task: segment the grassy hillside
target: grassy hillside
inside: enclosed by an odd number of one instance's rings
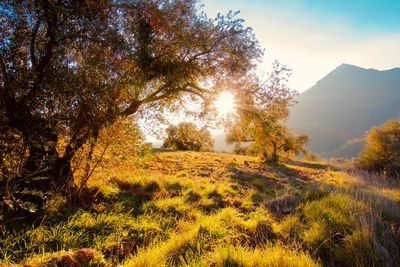
[[[158,152],[139,159],[105,159],[90,180],[90,191],[77,209],[60,196],[56,196],[46,204],[46,209],[41,220],[22,225],[22,221],[6,221],[0,227],[0,266],[15,263],[28,266],[254,266],[400,266],[400,184],[355,172],[352,176],[323,163],[291,162],[279,165],[266,165],[253,157],[228,154],[184,152]]]

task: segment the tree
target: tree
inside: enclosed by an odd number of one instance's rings
[[[273,120],[263,120],[259,119],[254,119],[250,126],[246,128],[242,128],[239,126],[243,126],[243,121],[236,122],[238,127],[236,127],[237,133],[232,127],[229,131],[227,137],[227,143],[233,143],[250,142],[247,151],[248,154],[258,154],[266,160],[278,161],[283,158],[289,158],[299,154],[300,152],[305,153],[305,146],[308,140],[307,135],[298,135],[279,122]]]
[[[137,157],[142,156],[150,152],[152,148],[151,144],[145,142],[145,138],[138,126],[133,122],[131,118],[119,118],[114,123],[103,128],[100,132],[96,142],[88,142],[76,153],[73,159],[72,164],[74,171],[74,179],[77,184],[79,190],[85,189],[90,178],[99,164],[104,163],[108,166],[118,163],[121,158],[125,160],[130,159],[137,159]],[[61,152],[64,150],[58,148]]]
[[[164,141],[163,147],[175,149],[180,150],[203,151],[211,151],[213,147],[213,140],[209,131],[205,128],[200,129],[193,123],[183,122],[175,126],[170,126],[166,129],[167,137]]]
[[[304,147],[308,140],[308,136],[296,134],[285,126],[282,121],[288,116],[288,107],[294,103],[293,97],[297,94],[285,85],[290,74],[290,70],[276,61],[273,66],[273,70],[266,81],[259,86],[257,82],[254,86],[250,86],[248,91],[244,91],[240,98],[241,104],[238,108],[238,115],[233,118],[230,118],[226,124],[228,131],[226,138],[226,142],[231,144],[250,143],[248,151],[259,154],[266,160],[278,161],[284,156],[288,157],[305,151]]]
[[[365,145],[359,156],[361,167],[370,171],[383,172],[389,176],[400,176],[400,118],[389,120],[383,124],[373,128],[367,132]]]
[[[258,151],[262,154],[263,158],[267,160],[278,161],[283,157],[288,158],[297,155],[301,152],[306,152],[304,147],[308,140],[308,137],[304,135],[298,135],[280,123],[272,122],[264,122],[260,129],[254,131],[261,131],[256,133],[256,137],[251,149]]]
[[[120,118],[164,109],[188,94],[204,98],[214,91],[214,86],[222,78],[245,75],[254,68],[254,63],[262,54],[252,30],[243,26],[243,21],[233,12],[211,19],[207,18],[195,0],[69,1],[32,0],[24,1],[5,0],[1,2],[0,11],[0,110],[1,132],[16,134],[21,142],[21,151],[12,155],[21,155],[20,166],[13,174],[2,172],[0,183],[4,193],[10,182],[22,188],[35,188],[44,192],[55,189],[68,193],[74,191],[75,186],[71,169],[71,161],[78,150],[87,143],[96,141],[101,130]],[[65,143],[64,152],[56,151],[61,136]],[[2,141],[9,137],[1,135]]]

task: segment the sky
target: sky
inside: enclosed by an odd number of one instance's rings
[[[261,45],[265,50],[265,56],[259,67],[260,71],[267,72],[275,59],[291,68],[293,73],[289,83],[290,87],[301,92],[311,87],[319,80],[340,64],[346,63],[366,68],[372,68],[380,70],[395,68],[400,66],[400,0],[374,0],[278,0],[203,0],[204,8],[209,17],[215,17],[218,12],[223,14],[231,10],[239,10],[241,18],[245,19],[246,26],[252,27]]]
[[[230,10],[240,10],[239,16],[245,20],[245,26],[252,27],[265,52],[264,60],[259,66],[260,72],[267,72],[271,69],[272,63],[275,59],[291,68],[292,74],[289,83],[290,87],[300,92],[305,91],[342,63],[383,70],[400,67],[400,0],[318,0],[201,0],[208,17],[214,17],[219,13],[225,14]],[[212,135],[216,138],[220,138],[216,142],[216,149],[225,149],[223,129],[212,129]],[[150,142],[161,143],[156,138],[149,138]]]

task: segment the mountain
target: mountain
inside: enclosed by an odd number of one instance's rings
[[[367,69],[343,63],[298,97],[298,103],[291,108],[288,122],[288,126],[300,133],[308,134],[310,138],[309,149],[325,157],[352,157],[358,154],[362,146],[362,139],[368,129],[384,122],[388,119],[398,117],[400,113],[400,68],[381,71],[373,69]]]

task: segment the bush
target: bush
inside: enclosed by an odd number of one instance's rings
[[[361,167],[369,171],[384,172],[385,175],[390,176],[399,176],[400,172],[400,118],[395,120],[390,120],[379,126],[375,127],[368,131],[366,138],[366,143],[359,157]]]
[[[236,143],[234,146],[233,151],[234,154],[241,155],[246,155],[247,153],[247,148],[240,145],[241,144]]]
[[[304,154],[304,159],[307,161],[316,162],[320,160],[320,158],[317,154],[307,151]]]
[[[178,150],[203,151],[208,151],[212,150],[213,144],[213,140],[209,131],[204,128],[200,129],[193,123],[182,122],[176,126],[171,126],[166,129],[167,137],[164,141],[163,148],[170,148]]]

